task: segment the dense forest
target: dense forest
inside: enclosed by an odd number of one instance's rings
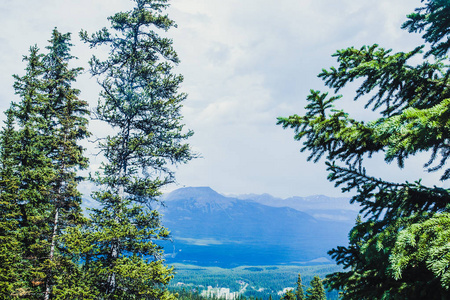
[[[300,273],[303,282],[302,286],[306,291],[315,275],[322,278],[326,275],[341,270],[334,264],[301,266],[297,265],[250,266],[241,266],[233,268],[207,267],[201,267],[194,265],[178,264],[174,264],[175,277],[169,284],[169,289],[178,292],[183,291],[201,294],[208,286],[215,287],[224,287],[229,288],[231,293],[237,292],[240,297],[266,299],[271,296],[273,300],[279,299],[284,295],[286,291],[298,287],[297,281]],[[338,291],[326,291],[326,296],[328,300],[338,299]]]
[[[170,233],[161,222],[160,212],[154,209],[162,188],[175,180],[172,166],[186,163],[196,157],[187,142],[194,132],[184,128],[181,109],[187,95],[179,91],[184,76],[172,72],[179,61],[171,40],[163,35],[176,24],[165,13],[170,0],[133,0],[134,9],[109,16],[110,26],[91,33],[81,30],[79,37],[94,52],[101,49],[107,57],[92,55],[89,71],[101,90],[98,105],[91,110],[73,85],[83,68],[70,67],[75,58],[71,54],[71,33],[62,33],[54,28],[44,51],[33,45],[23,57],[24,74],[14,76],[16,97],[5,112],[5,120],[0,135],[0,299],[203,299],[197,291],[168,289],[176,271],[165,263],[163,250],[158,241],[170,239]],[[306,114],[278,118],[278,124],[294,130],[296,140],[303,141],[302,151],[310,151],[309,160],[316,162],[324,159],[329,171],[329,179],[346,192],[353,192],[352,202],[361,205],[361,215],[349,235],[349,245],[333,248],[329,253],[341,268],[334,270],[323,280],[309,273],[309,287],[305,288],[301,274],[280,297],[286,300],[326,299],[325,287],[345,299],[450,299],[449,243],[450,231],[450,191],[443,186],[425,186],[420,182],[392,182],[371,176],[363,163],[377,153],[382,153],[387,163],[395,161],[401,169],[409,157],[425,152],[431,156],[423,168],[429,172],[441,172],[442,183],[450,178],[446,163],[449,154],[450,122],[450,71],[447,54],[450,47],[450,2],[442,0],[422,0],[422,6],[409,15],[402,27],[412,33],[421,33],[424,43],[409,52],[394,52],[375,45],[338,50],[335,54],[338,66],[325,69],[318,75],[335,94],[351,84],[358,84],[354,100],[365,101],[365,108],[379,113],[379,119],[358,121],[339,108],[339,101],[345,97],[313,90],[307,98]],[[89,168],[89,161],[80,142],[91,135],[87,128],[90,118],[102,122],[110,134],[96,138],[96,145],[104,159],[100,169],[86,178],[81,178],[78,171]],[[82,197],[77,184],[86,179],[96,185],[91,196],[99,205],[84,214],[81,208]],[[246,271],[276,271],[254,267]],[[263,298],[256,294],[248,299]]]
[[[295,287],[284,288],[282,292],[276,292],[270,288],[256,290],[253,287],[253,291],[247,291],[248,283],[243,281],[243,277],[238,281],[241,285],[241,290],[238,292],[231,295],[226,288],[226,292],[218,295],[215,293],[205,293],[205,289],[200,293],[200,286],[184,286],[175,290],[177,298],[188,300],[217,299],[258,300],[262,299],[279,300],[330,300],[337,299],[337,291],[327,294],[324,288],[323,283],[319,276],[314,276],[307,287],[303,284],[302,275],[298,273],[295,280],[287,284]],[[248,267],[244,268],[239,273],[234,275],[243,276],[247,279],[253,276],[245,276],[242,272],[243,270],[254,269],[249,272],[261,272],[255,269],[263,270],[265,268],[275,270],[279,267]],[[216,288],[215,290],[209,285],[208,291],[218,292],[223,289]],[[264,276],[261,282],[263,284],[268,281],[268,276]],[[274,276],[280,275],[280,272],[274,272]],[[283,273],[287,270],[281,267]],[[307,274],[308,274],[307,270],[303,270]],[[229,284],[233,284],[231,280]]]

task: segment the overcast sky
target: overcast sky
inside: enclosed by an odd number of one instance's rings
[[[186,78],[181,90],[189,94],[183,109],[186,126],[196,132],[189,144],[203,157],[177,169],[178,185],[170,189],[185,186],[209,186],[223,194],[266,193],[281,197],[321,194],[340,197],[340,190],[326,180],[327,174],[322,162],[315,164],[306,161],[307,153],[300,153],[301,144],[293,140],[293,131],[276,126],[276,117],[302,113],[310,88],[326,91],[317,75],[323,69],[336,64],[331,55],[338,49],[376,43],[396,51],[408,51],[421,43],[420,37],[399,29],[406,15],[420,5],[420,0],[173,0],[168,15],[178,23],[178,27],[166,35],[171,36],[182,63],[175,70]],[[4,111],[11,101],[17,101],[12,88],[12,74],[25,74],[21,58],[33,43],[44,49],[54,27],[63,32],[72,32],[73,42],[72,54],[78,57],[77,66],[87,67],[87,61],[92,53],[87,46],[79,42],[78,33],[82,28],[91,33],[109,24],[106,18],[116,12],[129,9],[132,2],[127,0],[0,0],[0,109]],[[398,170],[395,164],[387,165],[378,157],[367,164],[367,173],[397,181],[424,179],[424,183],[440,185],[439,174],[427,174],[422,171],[425,156],[408,162],[404,170]],[[80,76],[75,86],[82,90],[81,98],[88,100],[93,108],[98,100],[96,81],[87,73]],[[346,89],[341,105],[350,111],[354,118],[370,118],[371,114],[364,112],[360,105],[352,101],[352,89]],[[101,124],[90,127],[95,135],[101,135]],[[99,161],[92,155],[92,165],[98,165]]]

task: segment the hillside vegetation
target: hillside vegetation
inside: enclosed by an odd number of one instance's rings
[[[201,294],[208,286],[217,287],[225,287],[230,288],[230,292],[243,292],[239,295],[246,297],[252,297],[266,299],[271,295],[273,299],[278,299],[282,297],[288,288],[295,289],[299,272],[306,287],[313,277],[318,275],[323,278],[327,275],[340,269],[335,265],[299,266],[243,266],[227,269],[216,267],[201,267],[192,265],[178,264],[174,264],[175,268],[175,276],[168,287],[176,291],[183,289],[191,291],[197,291]],[[327,300],[337,299],[337,292],[327,293]]]

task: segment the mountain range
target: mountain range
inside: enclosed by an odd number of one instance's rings
[[[324,196],[296,197],[280,199],[267,194],[253,195],[224,196],[207,187],[189,187],[179,189],[164,195],[162,199],[165,205],[159,208],[163,215],[163,223],[171,232],[173,241],[164,243],[168,263],[187,263],[206,266],[232,267],[242,265],[307,264],[330,262],[326,252],[339,245],[346,245],[349,231],[354,224],[359,208],[349,205],[349,198],[332,198]]]

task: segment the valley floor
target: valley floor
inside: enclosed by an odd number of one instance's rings
[[[308,284],[315,275],[319,276],[323,279],[326,275],[341,270],[338,266],[331,264],[305,266],[291,265],[255,266],[241,266],[232,268],[207,267],[182,264],[174,264],[176,274],[170,285],[170,290],[186,290],[196,292],[204,296],[211,298],[215,297],[229,300],[234,299],[240,296],[268,299],[271,294],[273,299],[279,299],[287,289],[295,287],[298,274],[301,274],[303,283],[307,288]],[[333,291],[327,294],[327,299],[337,299],[338,291]]]

